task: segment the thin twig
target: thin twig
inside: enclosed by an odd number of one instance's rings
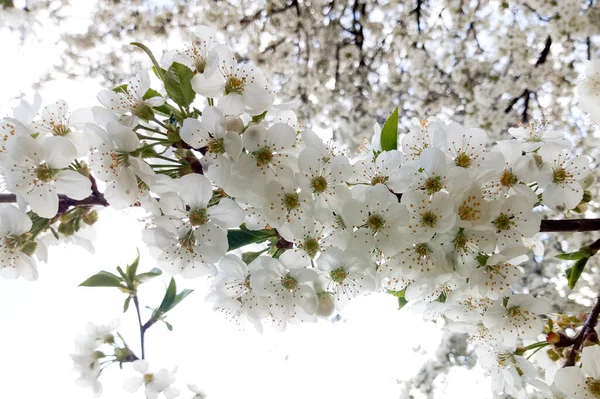
[[[586,337],[587,330],[593,330],[597,324],[600,313],[600,296],[599,296],[595,305],[591,313],[587,317],[581,329],[575,338],[575,342],[567,360],[563,366],[563,367],[567,367],[574,366],[576,360],[577,354],[581,349]]]

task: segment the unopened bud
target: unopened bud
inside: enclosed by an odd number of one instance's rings
[[[582,199],[580,203],[589,203],[592,199],[592,193],[588,190],[584,190],[583,196]]]
[[[335,305],[331,294],[327,292],[321,292],[317,294],[318,298],[318,302],[317,315],[324,318],[328,317],[332,315],[335,309]]]
[[[546,337],[546,341],[556,347],[567,347],[572,346],[575,342],[573,339],[562,333],[553,332],[549,332]]]
[[[58,227],[58,232],[66,236],[70,236],[74,234],[75,230],[73,223],[69,222],[65,223],[61,223]]]
[[[242,133],[244,129],[244,124],[241,118],[234,116],[228,116],[224,119],[226,120],[226,130],[229,131],[233,131],[238,133]]]
[[[82,217],[83,222],[87,224],[88,225],[92,225],[98,221],[99,215],[98,217],[98,212],[95,210],[93,210],[84,215]]]
[[[137,357],[129,348],[116,348],[114,352],[115,356],[119,362],[132,362],[139,359]]]
[[[25,253],[26,255],[31,256],[35,253],[36,250],[38,245],[37,242],[33,241],[26,241],[20,248],[21,252]]]

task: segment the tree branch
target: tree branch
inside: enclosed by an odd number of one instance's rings
[[[574,366],[576,360],[577,354],[581,349],[587,337],[588,330],[593,330],[597,324],[600,313],[600,296],[599,296],[595,305],[591,313],[587,317],[581,329],[575,338],[575,342],[567,360],[563,366],[563,367],[567,367]]]
[[[575,232],[596,231],[600,231],[600,218],[594,219],[574,219],[552,220],[541,220],[540,232]]]

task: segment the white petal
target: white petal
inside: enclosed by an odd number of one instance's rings
[[[56,176],[57,180],[55,184],[56,190],[60,193],[62,193],[75,200],[81,200],[91,195],[91,180],[77,172],[70,170],[62,170]]]

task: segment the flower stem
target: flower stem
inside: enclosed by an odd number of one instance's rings
[[[138,299],[137,295],[133,295],[133,300],[136,310],[139,328],[140,332],[141,354],[141,358],[145,360],[145,332],[146,330],[145,325],[142,324],[140,312],[140,308]]]

